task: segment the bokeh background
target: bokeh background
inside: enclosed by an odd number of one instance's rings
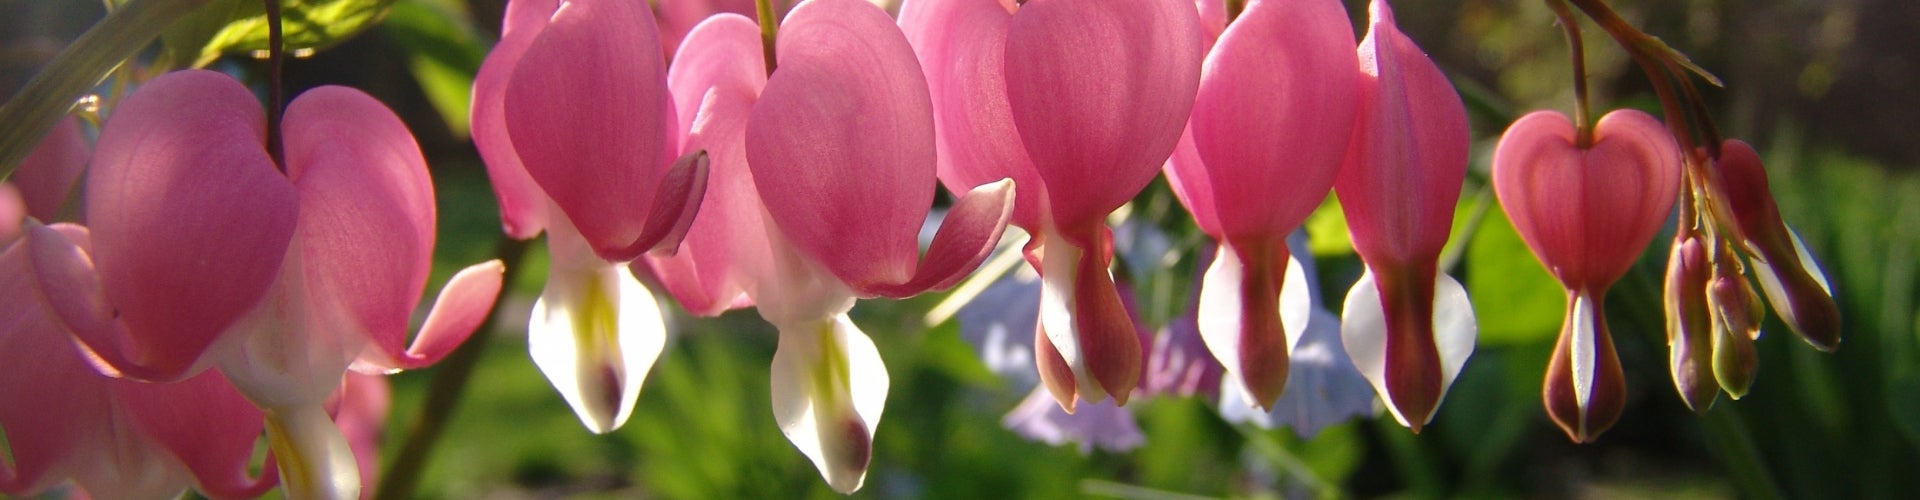
[[[1469,286],[1481,323],[1481,343],[1429,430],[1415,437],[1384,415],[1332,425],[1313,436],[1228,423],[1202,398],[1157,398],[1130,405],[1147,440],[1125,453],[1027,441],[1001,424],[1026,391],[990,371],[951,320],[928,326],[926,312],[949,297],[939,293],[901,302],[863,301],[853,313],[877,344],[894,380],[867,485],[857,496],[982,498],[1107,496],[1124,498],[1401,496],[1873,498],[1909,496],[1920,487],[1920,323],[1915,313],[1920,246],[1920,142],[1914,134],[1920,91],[1920,3],[1907,0],[1615,0],[1626,18],[1688,54],[1727,84],[1705,92],[1723,132],[1753,142],[1766,158],[1783,215],[1802,235],[1830,276],[1845,320],[1845,341],[1836,355],[1814,352],[1770,316],[1763,328],[1759,379],[1746,399],[1718,401],[1704,416],[1688,412],[1671,388],[1659,301],[1665,237],[1609,295],[1609,318],[1629,384],[1626,414],[1597,444],[1571,445],[1539,406],[1540,379],[1562,313],[1559,290],[1513,235],[1486,185],[1487,157],[1506,122],[1530,109],[1571,109],[1571,78],[1562,33],[1540,0],[1396,1],[1399,24],[1450,73],[1473,115],[1474,157],[1455,233],[1455,275]],[[609,436],[588,434],[528,360],[522,324],[544,277],[544,252],[536,244],[518,268],[504,317],[472,350],[479,363],[427,460],[414,496],[425,498],[709,498],[835,496],[774,426],[766,385],[776,332],[750,311],[697,320],[675,309],[669,347],[650,375],[632,421]],[[288,96],[322,83],[356,86],[386,102],[409,124],[429,159],[438,193],[440,237],[432,289],[460,265],[491,258],[500,244],[495,205],[466,129],[466,96],[474,71],[497,35],[503,0],[394,0],[377,25],[333,47],[287,63]],[[1130,260],[1143,321],[1157,329],[1183,312],[1200,237],[1160,180],[1134,202],[1130,216],[1163,230],[1171,244],[1164,258]],[[10,93],[105,11],[98,0],[0,0],[0,90]],[[1600,31],[1588,26],[1588,56],[1597,109],[1635,107],[1658,112],[1645,80]],[[1309,224],[1324,295],[1341,298],[1359,272],[1334,209]],[[396,461],[443,366],[396,375],[384,460]],[[261,81],[262,62],[233,54],[212,66]],[[1347,1],[1360,34],[1366,5]]]

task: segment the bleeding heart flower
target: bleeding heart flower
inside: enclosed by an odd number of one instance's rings
[[[1304,300],[1307,295],[1287,286],[1288,252],[1285,240],[1326,197],[1340,169],[1354,119],[1358,67],[1350,24],[1341,5],[1332,0],[1255,0],[1223,33],[1207,57],[1188,130],[1165,167],[1171,186],[1205,233],[1220,241],[1218,261],[1208,270],[1207,286],[1200,291],[1200,332],[1235,384],[1260,408],[1271,409],[1286,385],[1289,355],[1302,335],[1308,304],[1283,304],[1286,298]]]
[[[909,0],[902,5],[899,21],[928,75],[938,136],[939,178],[955,192],[1010,177],[1020,188],[1013,221],[1034,236],[1028,247],[1029,262],[1041,272],[1044,289],[1036,359],[1043,380],[1063,407],[1071,411],[1077,399],[1098,401],[1110,396],[1122,404],[1139,381],[1141,349],[1110,276],[1111,233],[1104,225],[1105,216],[1145,188],[1175,147],[1198,86],[1204,39],[1195,8],[1183,0],[1033,0],[1021,3],[958,0]]]
[[[1346,159],[1334,186],[1350,228],[1352,241],[1367,269],[1345,298],[1341,333],[1346,350],[1399,423],[1418,432],[1431,418],[1474,348],[1476,325],[1464,287],[1438,269],[1438,256],[1446,243],[1465,172],[1469,137],[1464,107],[1452,85],[1414,42],[1398,30],[1385,0],[1372,2],[1369,34],[1359,45],[1360,87],[1358,113]]]
[[[908,44],[885,12],[860,0],[815,0],[796,5],[783,23],[776,44],[779,69],[766,77],[757,27],[743,16],[717,15],[695,27],[675,59],[669,80],[677,100],[691,112],[683,147],[709,150],[713,163],[710,192],[679,256],[648,259],[664,283],[699,315],[749,303],[780,330],[780,346],[773,361],[772,393],[775,416],[787,438],[812,460],[834,489],[850,493],[862,485],[889,382],[876,348],[846,314],[858,297],[905,297],[954,285],[990,253],[1011,214],[1014,189],[1010,180],[989,184],[960,195],[922,259],[915,237],[926,218],[936,183],[932,118],[925,80]]]
[[[508,4],[501,41],[488,56],[474,82],[473,132],[500,202],[503,228],[509,236],[526,239],[546,230],[551,257],[548,281],[528,326],[530,355],[589,430],[601,434],[619,428],[629,417],[645,377],[665,345],[665,327],[654,293],[635,278],[628,264],[648,251],[672,252],[688,229],[705,188],[708,160],[698,151],[678,155],[679,122],[666,85],[666,67],[652,10],[643,2],[631,0],[517,0]]]
[[[1713,320],[1708,298],[1708,285],[1712,278],[1707,248],[1700,237],[1682,230],[1671,249],[1663,292],[1667,321],[1666,330],[1670,353],[1670,369],[1676,388],[1686,405],[1697,413],[1703,413],[1709,408],[1720,389],[1713,371]]]
[[[1717,200],[1722,200],[1723,217],[1732,221],[1745,250],[1752,256],[1755,275],[1777,315],[1805,341],[1824,351],[1837,349],[1840,339],[1841,319],[1827,280],[1803,242],[1783,222],[1770,192],[1766,173],[1758,154],[1746,142],[1729,139],[1721,144],[1721,155],[1714,163],[1714,178],[1710,181]]]
[[[341,87],[317,87],[291,102],[284,121],[285,175],[266,154],[263,113],[253,95],[231,77],[209,71],[182,71],[153,79],[121,104],[103,129],[88,181],[87,217],[92,223],[92,250],[55,242],[33,247],[40,286],[59,316],[94,355],[119,374],[146,379],[177,379],[214,363],[247,398],[267,413],[268,431],[284,465],[303,468],[284,474],[289,495],[356,496],[359,486],[350,451],[322,407],[350,365],[359,370],[385,372],[427,366],[449,353],[481,323],[499,290],[502,267],[498,261],[471,266],[450,279],[411,346],[405,345],[410,319],[427,279],[434,235],[433,196],[424,161],[409,132],[390,110],[362,92]]]
[[[0,249],[0,426],[5,432],[11,464],[0,463],[0,494],[33,496],[68,479],[95,498],[155,498],[175,496],[190,486],[213,498],[249,498],[263,494],[278,482],[271,469],[257,478],[250,477],[249,464],[263,424],[262,412],[246,401],[219,372],[206,371],[174,383],[146,383],[102,375],[72,340],[72,334],[42,297],[32,264],[30,247],[57,244],[90,247],[87,229],[67,224],[48,226],[30,223],[27,238]]]
[[[1619,419],[1625,400],[1624,377],[1605,322],[1603,300],[1607,288],[1630,268],[1665,221],[1676,200],[1681,179],[1681,153],[1664,126],[1648,114],[1633,110],[1618,110],[1604,115],[1593,129],[1591,144],[1579,144],[1574,124],[1558,112],[1538,111],[1521,117],[1503,134],[1493,156],[1493,181],[1496,193],[1516,230],[1535,255],[1567,289],[1567,315],[1547,371],[1543,397],[1548,412],[1573,441],[1590,442]]]

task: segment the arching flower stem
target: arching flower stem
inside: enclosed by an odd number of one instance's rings
[[[1567,38],[1573,75],[1573,86],[1575,97],[1574,120],[1577,130],[1576,145],[1581,148],[1589,148],[1593,142],[1593,132],[1583,41],[1578,20],[1563,0],[1547,0],[1548,5],[1558,18]]]

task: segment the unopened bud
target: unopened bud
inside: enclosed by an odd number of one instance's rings
[[[1713,327],[1707,292],[1711,275],[1704,246],[1696,235],[1687,234],[1678,239],[1672,247],[1664,289],[1671,373],[1678,393],[1689,408],[1698,413],[1703,413],[1709,408],[1720,389],[1712,368],[1712,343]]]
[[[1721,155],[1715,163],[1714,192],[1724,210],[1722,216],[1731,218],[1747,250],[1753,254],[1755,275],[1774,310],[1793,331],[1815,347],[1827,351],[1836,349],[1840,340],[1840,315],[1824,276],[1805,247],[1783,222],[1769,188],[1765,170],[1756,152],[1743,141],[1727,140],[1722,145]]]
[[[1708,290],[1708,300],[1712,307],[1714,328],[1713,345],[1714,372],[1721,386],[1732,397],[1737,399],[1745,395],[1752,383],[1758,362],[1754,341],[1758,337],[1760,320],[1759,299],[1743,276],[1736,271],[1716,266],[1716,275]]]

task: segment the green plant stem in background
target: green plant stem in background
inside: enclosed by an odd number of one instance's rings
[[[776,17],[772,4],[772,0],[755,0],[757,18],[761,33],[764,60],[767,73],[771,75],[777,67],[776,56],[777,26],[779,21]]]
[[[284,103],[282,77],[285,56],[280,0],[264,0],[263,5],[267,19],[268,39],[268,79],[266,111],[267,115],[267,147],[269,155],[284,173],[286,168],[280,122]]]
[[[96,23],[60,53],[0,108],[0,124],[6,124],[6,130],[0,133],[0,181],[9,177],[25,157],[71,108],[78,99],[124,61],[134,56],[174,22],[211,0],[131,0]]]
[[[492,310],[485,321],[463,345],[438,364],[418,417],[406,431],[406,439],[397,455],[389,463],[373,498],[385,500],[412,498],[430,453],[443,433],[456,408],[501,317],[501,299],[497,297]],[[501,297],[513,290],[518,277],[528,243],[502,235],[496,245],[496,257],[508,267],[501,286]]]
[[[1704,424],[1707,441],[1712,452],[1720,458],[1728,476],[1742,497],[1764,500],[1777,500],[1785,497],[1761,461],[1760,452],[1733,404],[1722,403],[1715,406],[1707,413]]]
[[[1591,120],[1590,106],[1584,50],[1578,19],[1562,0],[1546,0],[1549,6],[1558,18],[1565,32],[1569,48],[1575,98],[1574,118],[1577,128],[1577,146],[1582,149],[1590,148],[1593,142],[1593,124]]]

